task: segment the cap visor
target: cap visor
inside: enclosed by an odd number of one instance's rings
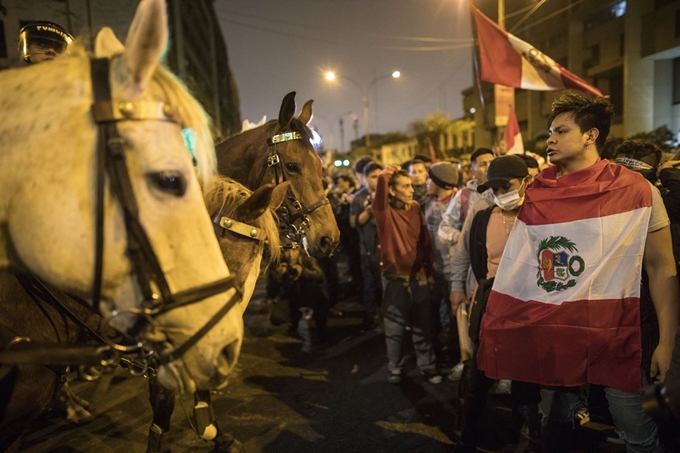
[[[487,180],[483,185],[479,185],[477,189],[478,193],[484,193],[487,189],[492,188],[499,188],[505,186],[513,178],[494,178]]]

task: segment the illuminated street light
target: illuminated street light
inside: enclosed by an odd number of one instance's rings
[[[369,114],[368,110],[369,106],[368,98],[368,94],[373,86],[380,80],[391,77],[395,79],[399,78],[401,75],[400,71],[396,70],[390,74],[386,74],[375,78],[369,83],[365,89],[363,88],[361,84],[352,78],[341,74],[336,74],[332,71],[327,71],[325,74],[325,79],[329,81],[334,81],[339,78],[346,80],[355,85],[359,90],[362,95],[363,99],[365,139],[366,147],[370,146]]]

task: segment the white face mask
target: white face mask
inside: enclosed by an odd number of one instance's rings
[[[499,196],[494,194],[494,201],[496,205],[500,208],[505,211],[509,211],[514,210],[520,207],[523,203],[524,199],[524,195],[520,196],[519,193],[519,189],[513,190]],[[525,184],[523,180],[522,185]]]

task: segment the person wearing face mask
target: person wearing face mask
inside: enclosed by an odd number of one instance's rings
[[[476,352],[479,342],[479,327],[504,248],[520,207],[523,203],[527,185],[531,180],[525,161],[514,154],[493,159],[488,169],[488,178],[485,183],[478,186],[477,190],[481,192],[492,189],[494,205],[478,211],[465,222],[452,259],[451,290],[450,299],[454,310],[462,303],[469,304],[466,295],[466,284],[468,269],[471,265],[477,283],[471,303],[469,333],[474,345],[472,358],[466,371],[466,386],[461,418],[461,437],[456,447],[456,452],[476,452],[479,423],[486,405],[487,396],[495,381],[486,377],[485,373],[477,369]],[[528,425],[533,447],[537,449],[540,444],[540,425],[538,415],[538,387],[513,380],[512,386],[513,396],[517,401],[517,411]]]

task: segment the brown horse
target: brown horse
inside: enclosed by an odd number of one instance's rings
[[[232,178],[253,190],[266,183],[290,182],[290,188],[285,205],[279,211],[280,220],[287,228],[286,235],[300,241],[311,254],[318,257],[329,256],[338,245],[340,235],[331,207],[325,193],[322,180],[322,162],[314,145],[316,141],[313,131],[306,125],[312,119],[312,100],[306,102],[299,116],[295,118],[295,92],[290,92],[283,98],[278,119],[231,137],[216,146],[218,173]]]

